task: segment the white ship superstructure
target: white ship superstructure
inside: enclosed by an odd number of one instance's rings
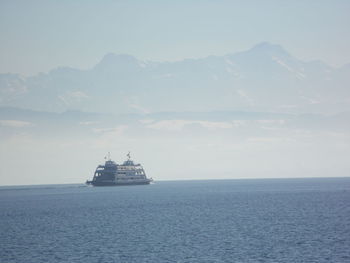
[[[110,159],[110,155],[104,165],[99,165],[95,171],[92,181],[88,181],[85,183],[97,186],[103,186],[126,185],[145,184],[149,184],[153,181],[152,178],[147,178],[145,172],[143,168],[140,164],[136,164],[131,160],[130,153],[127,154],[128,159],[122,163],[124,164],[119,165]]]

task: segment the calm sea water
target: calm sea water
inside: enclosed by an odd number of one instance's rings
[[[350,178],[326,179],[276,179],[158,182],[149,186],[95,187],[86,187],[82,185],[61,185],[13,187],[0,187],[0,262],[36,262],[175,262],[350,262]]]

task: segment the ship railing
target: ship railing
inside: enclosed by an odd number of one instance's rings
[[[141,165],[136,166],[138,167],[130,166],[118,166],[118,168],[116,169],[121,170],[141,170],[143,169]]]

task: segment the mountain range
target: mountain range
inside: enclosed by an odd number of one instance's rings
[[[297,59],[280,46],[265,42],[259,44],[248,50],[223,56],[210,56],[198,59],[188,59],[172,62],[164,62],[142,61],[130,55],[109,53],[104,56],[101,61],[90,69],[84,70],[67,67],[59,67],[48,72],[26,77],[14,73],[0,74],[0,107],[18,107],[40,111],[59,112],[73,110],[119,114],[134,113],[141,113],[145,114],[168,111],[178,112],[187,111],[197,112],[210,111],[254,111],[294,113],[309,113],[332,114],[350,110],[350,64],[337,69],[319,61],[311,61],[307,62]]]
[[[294,57],[280,46],[268,43],[261,43],[246,51],[227,55],[168,62],[143,61],[129,55],[106,54],[96,66],[86,70],[63,67],[54,69],[49,72],[26,77],[14,73],[0,74],[0,158],[2,162],[0,184],[64,183],[83,182],[90,177],[97,163],[109,150],[113,155],[113,159],[123,159],[128,150],[147,167],[147,172],[157,179],[183,179],[334,176],[346,176],[349,170],[350,92],[350,64],[337,69],[319,61],[305,62]]]

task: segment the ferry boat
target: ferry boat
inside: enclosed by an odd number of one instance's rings
[[[108,153],[108,157],[109,158],[105,157],[106,160],[104,165],[99,165],[96,169],[92,181],[86,181],[86,184],[96,186],[110,186],[127,185],[131,185],[150,184],[154,180],[151,178],[147,178],[143,167],[139,164],[134,163],[131,159],[130,152],[127,155],[128,159],[124,163],[120,165],[116,163],[110,159],[110,153]]]

